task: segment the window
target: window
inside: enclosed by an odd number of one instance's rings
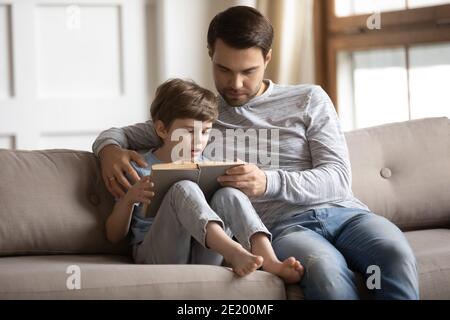
[[[340,108],[340,115],[345,130],[374,126],[388,122],[405,121],[411,119],[436,116],[446,116],[450,118],[450,92],[448,88],[450,81],[450,43],[434,45],[419,45],[406,48],[402,47],[361,51],[340,52],[337,59],[338,73],[338,104]]]
[[[336,106],[346,131],[386,123],[426,117],[443,116],[450,117],[450,39],[450,0],[324,0],[323,16],[326,16],[325,41],[326,61],[324,85]]]
[[[335,15],[338,17],[366,14],[371,14],[375,12],[385,12],[409,9],[433,6],[446,4],[450,4],[450,0],[335,0]]]
[[[373,13],[378,11],[382,12],[389,11],[406,9],[406,0],[336,0],[335,3],[335,14],[339,17],[356,15],[360,14],[364,14]]]

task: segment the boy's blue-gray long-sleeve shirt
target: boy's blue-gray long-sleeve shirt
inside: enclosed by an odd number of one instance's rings
[[[364,204],[354,197],[351,188],[351,169],[346,141],[336,111],[329,97],[321,87],[313,85],[302,85],[292,86],[278,85],[266,79],[269,85],[266,91],[260,96],[254,98],[244,105],[239,107],[229,106],[221,97],[219,105],[219,117],[214,126],[225,140],[230,129],[234,129],[235,136],[244,143],[237,146],[245,147],[238,150],[241,160],[256,163],[267,175],[267,187],[264,195],[252,200],[253,205],[267,227],[271,228],[278,221],[311,209],[330,207],[343,207],[369,210]],[[153,128],[152,120],[122,128],[112,128],[101,133],[94,143],[93,150],[97,155],[104,146],[111,144],[119,145],[123,148],[138,150],[156,147],[161,143]],[[227,154],[226,149],[230,147],[228,143],[222,154]],[[231,148],[236,149],[233,142]],[[247,159],[241,159],[243,154]]]

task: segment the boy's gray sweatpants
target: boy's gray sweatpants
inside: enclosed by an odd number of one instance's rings
[[[254,233],[263,232],[271,239],[271,235],[257,214],[247,196],[241,190],[226,187],[218,190],[213,196],[209,204],[206,200],[203,193],[195,182],[184,180],[174,184],[164,198],[153,223],[142,242],[133,246],[133,256],[135,263],[144,264],[203,264],[220,265],[223,260],[222,256],[206,248],[205,244],[206,236],[206,225],[212,221],[218,222],[224,229],[227,234],[235,237],[244,248],[251,250],[250,238]]]

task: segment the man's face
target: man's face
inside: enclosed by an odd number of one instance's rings
[[[236,49],[229,46],[220,39],[216,39],[214,50],[209,50],[213,65],[213,73],[215,84],[217,90],[228,104],[232,106],[241,106],[245,104],[254,97],[263,93],[265,89],[263,82],[265,69],[271,58],[271,50],[264,59],[261,48],[255,47],[244,49]]]

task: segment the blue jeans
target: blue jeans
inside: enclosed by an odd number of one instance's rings
[[[337,208],[325,208],[312,210],[299,214],[279,223],[270,230],[273,238],[273,247],[280,260],[294,255],[305,267],[305,274],[300,284],[306,299],[359,299],[354,271],[361,273],[364,277],[365,283],[368,279],[373,285],[372,276],[377,274],[368,266],[379,266],[380,285],[373,289],[369,290],[375,299],[419,299],[418,277],[415,257],[404,235],[396,226],[386,219],[373,213],[359,209]]]

